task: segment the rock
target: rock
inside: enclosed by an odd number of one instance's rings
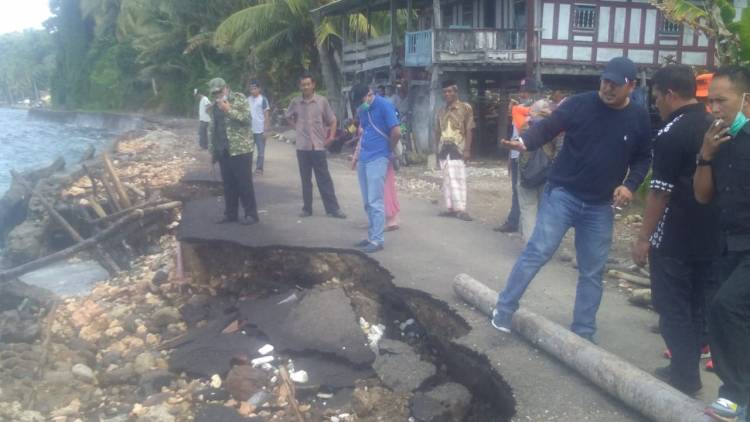
[[[45,225],[37,221],[32,220],[30,221],[25,221],[11,230],[7,237],[4,252],[5,257],[15,266],[28,262],[41,257],[45,246],[46,229]]]
[[[469,408],[472,398],[471,394],[467,388],[460,384],[454,383],[446,383],[438,386],[424,393],[420,392],[415,395],[411,402],[411,408],[413,417],[418,421],[423,422],[447,422],[464,420]]]
[[[219,401],[223,402],[230,399],[230,395],[227,390],[216,388],[210,387],[205,389],[197,391],[193,396],[195,400],[202,401]]]
[[[378,376],[388,387],[397,392],[410,392],[420,388],[425,381],[436,374],[436,369],[434,365],[428,362],[423,361],[408,344],[393,340],[383,339],[379,344],[380,352],[375,361],[373,367]]]
[[[113,369],[113,370],[103,372],[99,372],[98,378],[100,386],[106,387],[123,384],[128,384],[133,383],[136,379],[136,373],[132,364],[127,363],[122,367]]]
[[[374,374],[372,369],[368,367],[359,369],[341,362],[321,356],[310,355],[294,359],[296,370],[305,370],[309,378],[309,384],[325,386],[335,389],[350,387],[355,387],[355,380],[371,378]]]
[[[366,420],[403,421],[409,419],[408,401],[402,396],[394,393],[384,388],[375,386],[368,387],[357,387],[352,394],[352,406],[357,416]],[[369,419],[373,416],[377,416],[377,418]]]
[[[175,422],[178,420],[169,412],[169,408],[166,404],[161,404],[156,406],[146,408],[145,412],[140,416],[136,420],[136,422]]]
[[[0,312],[15,309],[26,299],[30,300],[30,304],[36,307],[47,307],[57,296],[49,290],[31,285],[17,280],[10,280],[0,284]]]
[[[269,337],[270,342],[280,351],[289,351],[304,352],[315,351],[324,354],[332,354],[347,360],[356,365],[372,364],[375,356],[367,345],[367,340],[358,323],[358,318],[354,312],[349,298],[341,288],[328,289],[313,289],[302,294],[297,292],[298,300],[287,300],[291,294],[280,294],[262,300],[241,302],[237,305],[243,318],[250,321]]]
[[[134,362],[133,367],[134,371],[139,375],[143,375],[151,371],[156,365],[156,360],[151,352],[143,352],[137,356]]]
[[[74,399],[70,404],[62,408],[58,409],[54,411],[50,414],[51,417],[56,418],[62,417],[64,421],[66,417],[72,417],[77,416],[79,412],[81,407],[81,403],[78,399]]]
[[[245,401],[249,399],[266,385],[268,381],[268,376],[265,371],[248,365],[242,365],[232,368],[226,378],[225,385],[226,390],[230,393],[233,398],[239,401]]]
[[[167,281],[168,281],[169,277],[169,275],[167,271],[163,270],[158,270],[154,275],[152,279],[153,284],[158,286],[162,284]]]
[[[194,341],[179,347],[170,354],[169,361],[169,368],[172,372],[179,373],[184,372],[199,377],[208,378],[215,374],[226,375],[231,368],[230,363],[235,356],[249,353],[253,353],[251,357],[258,357],[257,350],[266,343],[263,340],[238,334],[228,334],[208,335],[200,337]]]
[[[255,417],[246,418],[240,415],[235,409],[227,407],[223,405],[215,404],[209,404],[198,407],[195,413],[195,422],[235,422],[262,421],[266,419]]]
[[[159,369],[150,371],[142,375],[139,384],[140,391],[145,397],[160,391],[164,387],[169,386],[173,381],[177,379],[177,376],[163,369]]]
[[[176,308],[172,307],[166,307],[158,310],[152,316],[152,321],[155,326],[161,329],[165,328],[171,324],[177,323],[181,321],[181,316],[179,312]]]
[[[72,373],[76,378],[90,383],[96,380],[93,370],[87,366],[79,363],[73,366],[71,370]]]

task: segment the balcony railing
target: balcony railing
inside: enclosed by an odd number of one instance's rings
[[[405,65],[410,66],[428,66],[433,63],[523,63],[526,59],[526,32],[522,30],[509,30],[474,28],[458,29],[450,28],[406,33],[405,43]]]

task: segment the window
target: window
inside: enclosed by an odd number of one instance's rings
[[[660,33],[665,34],[678,34],[680,31],[680,23],[675,23],[662,16],[662,24],[660,28]]]
[[[597,11],[595,6],[589,5],[574,5],[573,18],[573,29],[582,30],[593,30],[596,28],[597,16]]]

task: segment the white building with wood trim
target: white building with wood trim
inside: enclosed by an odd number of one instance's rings
[[[347,27],[342,28],[345,38],[342,60],[344,92],[355,82],[381,83],[391,81],[401,69],[409,83],[409,97],[413,112],[412,124],[418,145],[424,150],[430,147],[430,123],[435,110],[440,104],[440,81],[450,78],[458,81],[462,99],[473,101],[477,116],[477,143],[483,151],[492,151],[505,125],[502,104],[489,111],[483,102],[488,92],[505,92],[514,90],[525,75],[535,75],[548,87],[563,87],[575,90],[595,89],[603,65],[613,57],[626,56],[638,64],[645,79],[655,68],[667,63],[682,63],[702,68],[714,67],[714,42],[705,35],[669,21],[646,0],[453,0],[337,0],[312,12],[321,16],[346,15],[357,12],[368,14],[388,10],[393,18],[402,9],[408,17],[405,32],[392,25],[390,33],[374,38],[350,35]],[[747,0],[735,0],[735,7],[740,11],[747,6]]]

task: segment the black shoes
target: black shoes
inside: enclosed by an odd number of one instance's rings
[[[342,219],[346,219],[347,218],[346,214],[345,214],[339,209],[340,210],[335,210],[337,211],[327,213],[328,216],[334,218]]]
[[[239,220],[239,224],[247,226],[255,224],[259,222],[259,219],[255,217],[251,216],[246,216]]]
[[[670,385],[676,389],[690,396],[692,396],[702,389],[702,384],[699,379],[697,382],[685,384],[686,383],[678,383],[673,380],[672,374],[670,366],[666,366],[654,369],[654,375],[659,379]]]
[[[258,217],[246,216],[240,219],[234,218],[230,218],[225,216],[221,218],[216,220],[215,219],[215,224],[221,224],[238,223],[242,225],[252,225],[258,223],[260,219],[256,218]]]
[[[304,210],[299,214],[300,219],[301,218],[305,218],[310,217],[312,216],[312,212]]]

